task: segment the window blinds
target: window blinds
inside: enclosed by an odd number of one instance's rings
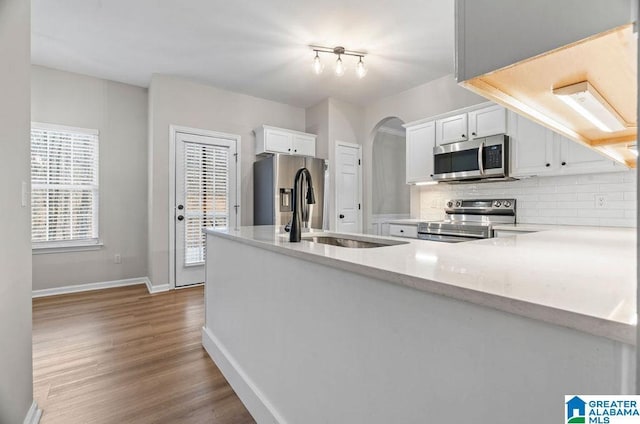
[[[32,243],[37,244],[75,241],[98,242],[98,131],[69,129],[60,127],[33,125],[31,132],[32,221]]]
[[[205,257],[205,235],[202,231],[202,227],[227,228],[229,221],[229,165],[230,153],[228,147],[193,143],[185,143],[184,155],[185,183],[185,265],[198,265],[204,263]]]

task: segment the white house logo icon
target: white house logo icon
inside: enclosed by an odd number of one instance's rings
[[[575,396],[566,402],[567,420],[567,424],[585,423],[585,410],[586,402],[579,397]]]

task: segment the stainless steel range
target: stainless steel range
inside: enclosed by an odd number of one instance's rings
[[[444,221],[423,222],[418,225],[418,239],[454,243],[489,238],[493,236],[493,225],[498,224],[514,224],[516,220],[516,199],[486,199],[466,200],[458,199],[447,201],[445,211],[447,215]]]

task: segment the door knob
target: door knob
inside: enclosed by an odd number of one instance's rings
[[[342,219],[346,216],[344,214],[340,214],[339,217],[341,219]]]
[[[177,217],[178,221],[182,221],[184,220],[184,216],[182,215],[178,215]]]

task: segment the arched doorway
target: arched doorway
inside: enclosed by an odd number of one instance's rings
[[[406,141],[405,130],[403,126],[404,122],[398,118],[392,117],[381,121],[374,134],[372,146],[372,176],[371,180],[372,188],[371,230],[376,234],[383,235],[388,235],[388,221],[396,219],[410,218],[410,190],[406,182]]]

